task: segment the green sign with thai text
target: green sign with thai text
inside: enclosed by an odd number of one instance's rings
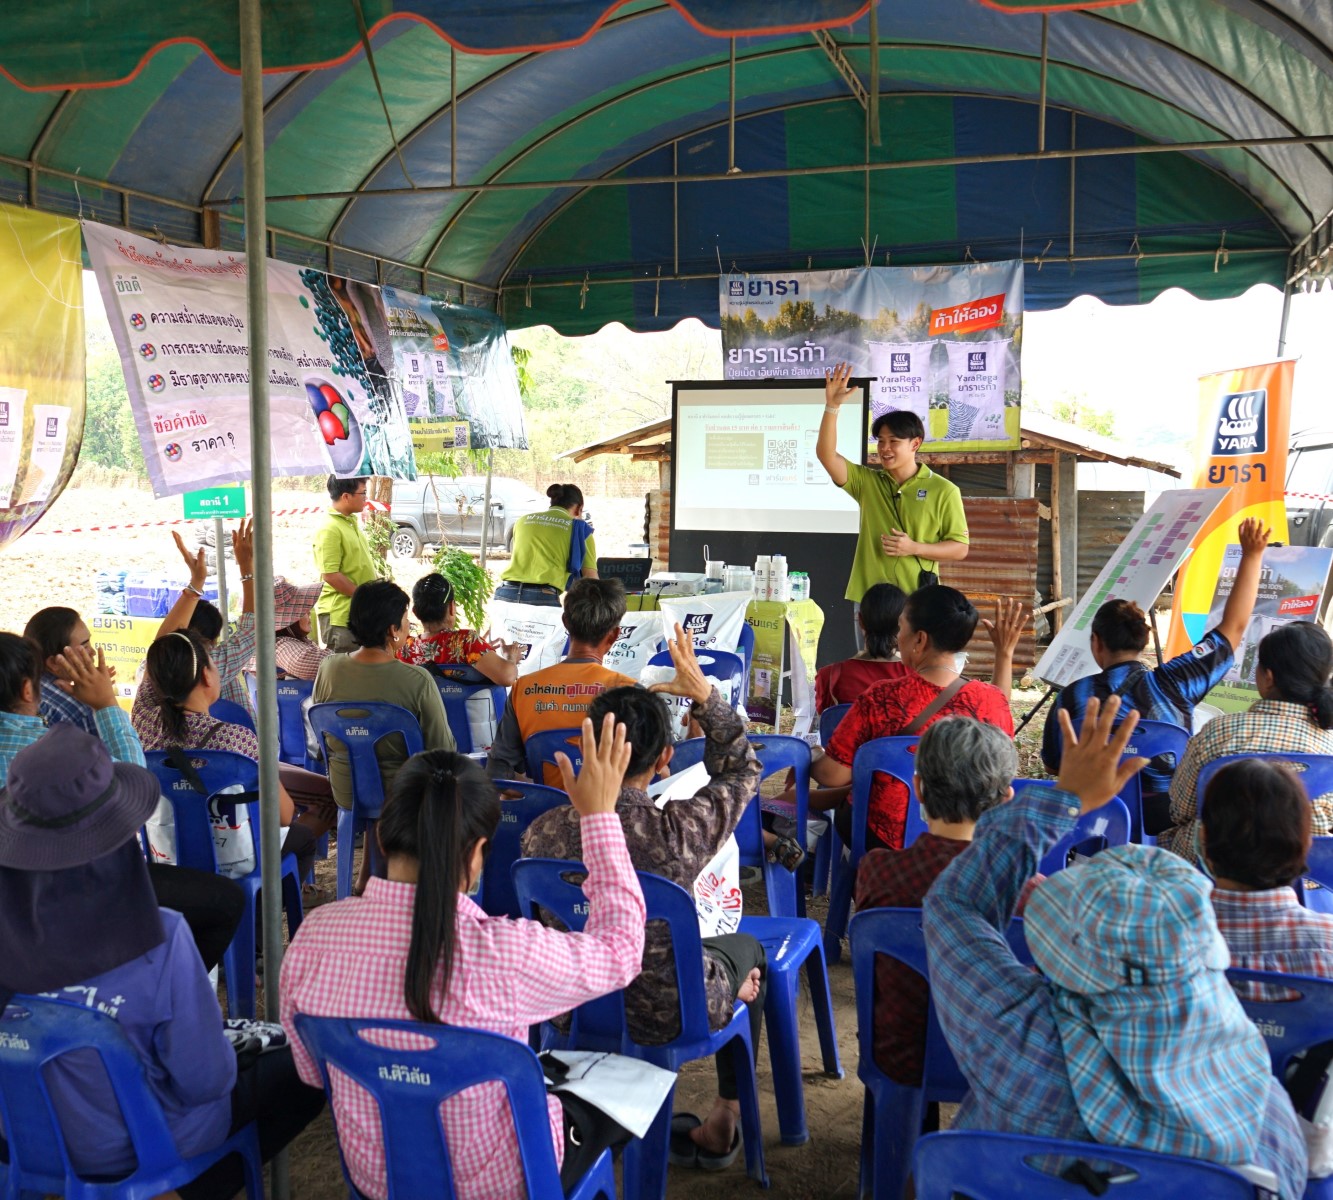
[[[245,490],[243,486],[223,486],[183,493],[184,518],[188,520],[209,517],[240,518],[246,515]]]

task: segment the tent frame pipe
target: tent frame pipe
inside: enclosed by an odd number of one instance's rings
[[[261,14],[261,0],[238,0],[242,64],[242,123],[246,202],[247,316],[249,337],[251,480],[254,516],[254,595],[256,630],[257,735],[262,749],[278,745],[274,627],[272,507],[272,467],[268,373],[268,309],[265,207]],[[263,906],[262,912],[266,1018],[276,1022],[279,1014],[279,974],[283,951],[281,935],[282,891],[278,769],[276,755],[264,751],[259,758]],[[288,1195],[285,1156],[274,1159],[273,1192],[280,1199]],[[217,546],[218,562],[223,563],[224,547]]]
[[[1294,291],[1293,285],[1287,284],[1283,289],[1282,303],[1276,353],[1279,358],[1285,356],[1288,329],[1292,298]]]
[[[750,180],[826,176],[866,171],[886,171],[1170,153],[1201,153],[1271,147],[1300,146],[1333,143],[1333,133],[1143,144],[1108,147],[1095,146],[1039,151],[939,156],[917,159],[858,163],[685,175],[665,174],[625,177],[616,176],[448,185],[426,185],[415,188],[395,187],[362,191],[340,190],[267,196],[268,204],[360,197],[378,198],[467,192],[488,193],[576,188],[650,186],[677,183],[710,183],[733,179]],[[203,207],[229,207],[235,204],[235,198],[207,201]]]
[[[456,49],[451,43],[450,50],[450,161],[449,178],[451,186],[457,182],[456,154],[457,142],[457,54]]]
[[[729,39],[728,106],[728,175],[735,174],[737,170],[735,156],[736,100],[736,43],[734,37]]]
[[[1216,248],[1142,252],[1136,250],[1118,254],[1028,255],[1021,260],[1030,265],[1049,265],[1184,258],[1213,258],[1216,254]],[[502,293],[523,292],[529,288],[534,289],[616,285],[655,284],[659,276],[646,274],[641,276],[556,280],[533,280],[503,285]],[[1286,255],[1289,247],[1283,246],[1228,249],[1229,256]],[[718,279],[717,271],[660,275],[661,282],[682,282]],[[769,272],[804,269],[805,268],[764,268]],[[736,267],[736,274],[749,274],[745,268]],[[863,265],[863,262],[842,264],[846,266]],[[932,260],[935,266],[939,260]]]
[[[1040,73],[1038,123],[1038,150],[1043,153],[1046,149],[1047,99],[1048,95],[1049,37],[1049,13],[1041,13],[1041,24]]]

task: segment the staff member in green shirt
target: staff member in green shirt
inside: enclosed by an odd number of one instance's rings
[[[518,519],[514,528],[514,547],[511,562],[494,594],[496,599],[533,605],[560,606],[560,597],[574,577],[598,578],[595,544],[590,524],[582,519],[584,500],[580,489],[571,483],[553,485],[546,490],[552,506],[547,512],[529,514]]]
[[[880,415],[872,425],[882,472],[846,460],[836,449],[838,413],[841,405],[861,390],[848,386],[852,366],[843,362],[826,373],[826,404],[818,434],[815,453],[835,484],[856,500],[860,509],[859,534],[846,596],[852,603],[858,650],[864,649],[864,635],[857,617],[861,598],[872,585],[883,582],[894,584],[909,595],[925,582],[922,574],[938,575],[940,561],[960,561],[968,555],[969,535],[959,488],[915,459],[926,432],[917,415],[901,410]]]
[[[372,553],[358,517],[367,503],[367,481],[363,478],[339,478],[330,474],[326,485],[333,504],[314,541],[314,557],[323,585],[314,608],[320,639],[328,649],[340,653],[353,651],[357,645],[347,628],[352,596],[357,587],[378,577]]]

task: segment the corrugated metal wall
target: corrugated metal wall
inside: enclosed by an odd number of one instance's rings
[[[1049,563],[1049,522],[1039,519],[1038,500],[971,496],[965,489],[964,502],[971,544],[968,557],[960,563],[941,563],[941,582],[959,589],[972,598],[984,618],[994,616],[994,597],[1001,594],[1031,602],[1038,585],[1039,541],[1044,532]],[[980,627],[968,649],[969,660],[967,676],[988,679],[993,668],[993,649],[984,628]],[[1030,628],[1021,638],[1014,661],[1016,675],[1036,664],[1035,641]]]
[[[1078,495],[1079,558],[1076,600],[1088,591],[1112,554],[1144,512],[1145,496],[1143,492],[1099,491],[1081,491]]]

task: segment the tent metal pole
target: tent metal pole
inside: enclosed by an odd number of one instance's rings
[[[1046,123],[1047,113],[1048,77],[1049,14],[1043,12],[1041,19],[1040,81],[1039,90],[1038,133],[1038,152],[1046,152]]]
[[[222,516],[215,516],[213,520],[216,575],[218,594],[218,606],[223,618],[222,638],[227,636],[229,625],[229,601],[226,576],[225,545],[226,529]]]
[[[449,176],[450,186],[457,183],[456,161],[457,133],[457,57],[456,50],[451,43],[450,52],[450,169]]]
[[[949,155],[903,160],[880,160],[869,165],[872,171],[886,171],[1074,159],[1134,156],[1166,153],[1211,153],[1230,150],[1319,145],[1333,142],[1333,133],[1125,145],[963,155]],[[268,203],[304,202],[329,199],[410,196],[463,192],[483,194],[512,191],[547,191],[564,188],[580,189],[663,185],[678,181],[674,174],[529,180],[471,184],[336,190],[268,196]],[[680,182],[709,183],[742,177],[747,180],[812,177],[864,172],[865,163],[845,163],[806,167],[789,167],[679,176]],[[235,197],[205,201],[204,208],[227,208],[237,203]],[[24,162],[0,155],[0,162]]]
[[[1285,356],[1288,329],[1292,298],[1294,291],[1293,284],[1284,285],[1276,355],[1280,357]]]
[[[492,489],[493,465],[494,449],[488,448],[487,472],[484,489],[483,504],[483,515],[479,556],[480,566],[484,572],[486,567],[491,515],[490,508]]]
[[[728,156],[728,167],[727,174],[733,174],[737,172],[735,157],[736,76],[736,45],[735,38],[729,38],[729,65]]]
[[[1077,159],[1072,156],[1069,160],[1069,199],[1068,208],[1069,212],[1068,229],[1068,256],[1072,262],[1075,254],[1076,186],[1076,173]],[[1070,150],[1075,150],[1077,113],[1070,113]]]
[[[679,184],[678,180],[679,170],[679,141],[672,141],[672,170],[677,179],[672,185],[673,274],[679,274]]]
[[[869,49],[870,53],[869,80],[867,90],[867,118],[871,143],[878,148],[883,143],[880,124],[880,52],[878,18],[878,0],[872,0],[869,15]]]
[[[262,911],[265,1011],[268,1020],[279,1019],[279,973],[283,950],[281,937],[282,891],[278,767],[276,753],[278,742],[274,618],[270,419],[268,373],[268,324],[261,16],[261,0],[238,0],[242,71],[242,124],[245,206],[245,243],[247,259],[247,312],[249,343],[251,468],[254,518],[254,548],[257,704],[263,905]],[[287,1200],[289,1193],[286,1154],[279,1154],[272,1162],[271,1194],[278,1200]],[[219,562],[224,549],[218,546]]]

